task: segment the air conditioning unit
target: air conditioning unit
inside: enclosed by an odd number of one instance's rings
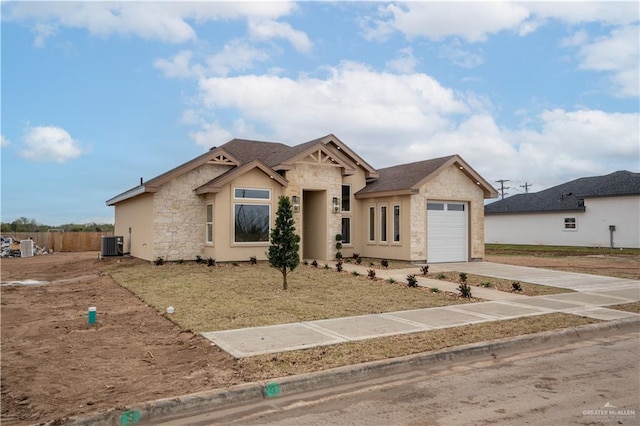
[[[112,256],[123,256],[123,236],[101,236],[101,257]]]

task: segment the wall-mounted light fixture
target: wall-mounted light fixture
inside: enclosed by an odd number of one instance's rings
[[[335,213],[339,213],[340,209],[340,199],[337,197],[333,197],[332,202],[332,212]]]
[[[300,209],[300,197],[296,195],[293,195],[292,198],[292,203],[293,213],[299,213]]]

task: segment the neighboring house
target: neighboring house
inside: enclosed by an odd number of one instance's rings
[[[485,213],[486,243],[492,243],[605,247],[640,248],[640,174],[627,171],[618,171],[609,175],[581,178],[535,193],[517,195],[486,205]]]
[[[336,235],[341,233],[344,257],[358,252],[361,256],[426,262],[467,261],[484,257],[484,199],[497,196],[497,192],[462,159],[456,155],[376,170],[335,136],[331,134],[293,147],[278,143],[234,139],[107,201],[107,205],[115,207],[115,235],[123,235],[125,252],[142,259],[191,260],[199,256],[224,261],[244,261],[255,255],[258,259],[266,259],[270,227],[274,224],[279,196],[286,195],[292,200],[296,229],[301,237],[301,257],[308,259],[326,260],[335,258]]]

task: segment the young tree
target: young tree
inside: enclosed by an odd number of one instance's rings
[[[276,215],[275,227],[271,230],[270,239],[271,245],[268,252],[268,258],[270,266],[279,269],[283,276],[283,289],[287,290],[288,286],[287,281],[287,273],[294,270],[298,265],[300,261],[299,254],[299,245],[300,237],[295,232],[291,203],[287,196],[279,196],[278,209]]]

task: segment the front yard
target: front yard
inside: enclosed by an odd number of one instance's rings
[[[339,273],[334,270],[301,265],[289,276],[289,290],[283,291],[281,274],[266,263],[233,265],[229,264],[211,267],[193,262],[167,264],[156,266],[147,262],[130,260],[109,268],[108,273],[119,283],[130,290],[151,306],[162,312],[169,306],[176,308],[172,319],[185,328],[199,332],[278,324],[413,309],[443,306],[478,301],[461,298],[456,294],[443,292],[435,293],[423,288],[409,288],[403,283],[391,283],[381,280],[371,280],[364,276],[355,276],[346,272]]]

